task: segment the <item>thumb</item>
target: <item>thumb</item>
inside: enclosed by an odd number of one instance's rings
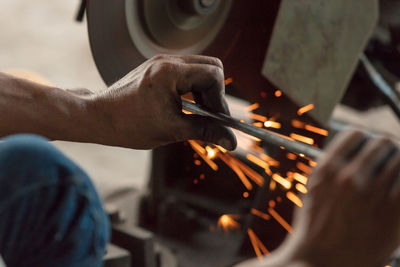
[[[220,125],[205,117],[197,115],[184,115],[180,129],[181,133],[182,140],[199,140],[211,143],[222,146],[226,149],[231,151],[235,149],[237,145],[237,141],[235,136],[233,132],[228,128]]]

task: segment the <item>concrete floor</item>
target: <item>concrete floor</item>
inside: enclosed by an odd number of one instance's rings
[[[1,0],[0,5],[0,70],[27,70],[38,74],[54,85],[63,88],[88,88],[95,91],[105,87],[95,67],[90,50],[85,23],[76,23],[74,19],[80,0]],[[112,191],[126,187],[140,187],[145,183],[147,176],[147,169],[150,153],[149,151],[141,151],[87,144],[64,142],[54,142],[60,149],[86,170],[93,179],[102,196],[106,196]]]

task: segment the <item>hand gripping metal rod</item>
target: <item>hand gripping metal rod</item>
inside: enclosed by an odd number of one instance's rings
[[[240,131],[252,136],[256,137],[269,144],[279,146],[283,146],[289,151],[304,155],[312,159],[317,159],[323,152],[319,149],[298,141],[293,140],[289,138],[265,129],[251,125],[251,124],[244,123],[239,120],[224,114],[211,112],[203,109],[198,105],[189,101],[182,99],[182,108],[185,110],[195,114],[207,117],[218,123],[223,125]]]

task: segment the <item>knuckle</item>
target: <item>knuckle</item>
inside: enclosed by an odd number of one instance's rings
[[[224,69],[224,67],[222,61],[218,58],[212,57],[211,60],[214,64],[215,65],[222,69]]]
[[[167,77],[174,72],[176,65],[174,62],[168,61],[159,61],[151,65],[149,69],[153,76],[158,76]]]
[[[156,61],[163,60],[167,58],[167,55],[165,54],[158,54],[154,56],[149,60],[154,61]]]

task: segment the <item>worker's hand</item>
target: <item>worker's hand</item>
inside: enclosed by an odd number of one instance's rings
[[[304,208],[297,210],[294,225],[294,233],[286,243],[286,255],[293,255],[300,262],[306,262],[313,266],[357,266],[370,267],[384,266],[392,252],[400,243],[400,153],[396,146],[390,139],[383,137],[374,138],[369,137],[358,131],[350,131],[342,134],[333,141],[322,157],[310,178],[309,192],[304,198]]]
[[[195,115],[187,115],[182,112],[181,95],[192,92],[196,102],[212,111],[230,114],[224,98],[224,76],[222,62],[217,58],[202,56],[188,56],[158,55],[147,61],[110,87],[107,91],[95,98],[96,109],[101,113],[113,130],[109,134],[113,145],[142,149],[152,148],[169,143],[192,139],[196,139],[220,145],[229,150],[236,149],[236,139],[231,130],[216,124],[206,118]]]

